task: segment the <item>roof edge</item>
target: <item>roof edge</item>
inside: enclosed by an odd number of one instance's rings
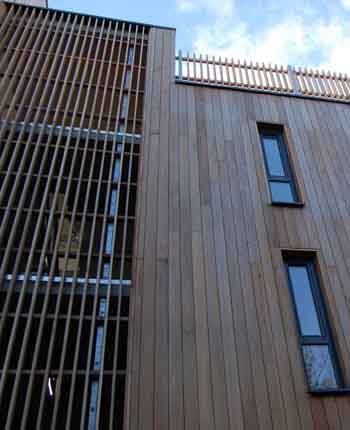
[[[106,20],[109,20],[115,22],[124,22],[135,25],[146,26],[152,28],[162,29],[167,30],[176,31],[176,28],[174,27],[163,26],[150,24],[148,23],[132,21],[128,20],[109,17],[90,14],[82,13],[70,10],[65,10],[48,7],[48,0],[46,0],[47,7],[37,6],[19,3],[15,3],[8,0],[3,1],[3,3],[8,5],[12,5],[28,7],[40,10],[45,10],[62,13],[69,14],[75,14],[80,16],[89,17]]]

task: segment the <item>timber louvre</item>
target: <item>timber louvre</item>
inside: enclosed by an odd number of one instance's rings
[[[0,35],[0,93],[1,184],[0,197],[0,255],[1,259],[0,280],[0,428],[94,428],[113,429],[122,427],[123,418],[133,239],[136,211],[136,192],[142,130],[144,93],[149,26],[65,12],[2,3]]]

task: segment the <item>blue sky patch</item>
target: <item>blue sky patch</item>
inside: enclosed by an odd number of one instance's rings
[[[185,51],[237,59],[259,61],[267,63],[314,67],[346,73],[350,70],[350,0],[287,0],[283,2],[274,0],[252,0],[244,2],[232,0],[173,0],[165,2],[160,0],[134,0],[130,2],[105,0],[49,0],[49,7],[160,25],[177,27],[177,48]]]

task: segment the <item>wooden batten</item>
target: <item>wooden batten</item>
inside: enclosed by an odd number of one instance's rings
[[[77,14],[6,4],[0,28],[1,63],[0,100],[1,176],[0,204],[1,218],[0,318],[1,368],[0,392],[1,428],[88,427],[119,428],[123,423],[130,290],[137,183],[142,127],[149,26]]]
[[[246,88],[247,90],[277,94],[282,93],[297,96],[304,96],[348,101],[350,97],[350,84],[349,77],[345,74],[325,72],[317,70],[296,68],[289,65],[288,67],[255,62],[249,62],[231,59],[229,62],[221,57],[209,59],[207,55],[203,60],[202,54],[196,57],[196,54],[183,56],[180,50],[175,59],[176,78],[183,83],[192,83],[206,86],[229,87],[233,89]]]

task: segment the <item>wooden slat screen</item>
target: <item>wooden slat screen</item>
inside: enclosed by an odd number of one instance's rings
[[[183,55],[180,50],[175,58],[175,70],[176,78],[180,81],[240,88],[290,94],[320,97],[341,100],[350,100],[350,79],[346,74],[334,73],[309,69],[296,68],[289,66],[272,65],[263,63],[242,61],[231,59],[225,59],[192,54]]]
[[[137,182],[142,129],[143,103],[149,26],[63,12],[6,4],[0,23],[0,311],[0,428],[6,428],[122,428],[133,239],[135,219]]]

